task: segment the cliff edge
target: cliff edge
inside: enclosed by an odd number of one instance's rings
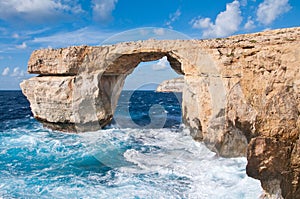
[[[183,119],[195,140],[202,141],[212,150],[221,156],[228,157],[247,156],[248,163],[246,169],[248,175],[261,181],[262,186],[266,193],[264,198],[278,198],[282,197],[290,199],[300,198],[300,47],[300,28],[280,29],[219,39],[199,40],[170,40],[162,41],[152,40],[132,42],[126,42],[108,46],[75,46],[58,49],[44,49],[33,51],[28,63],[28,73],[40,74],[21,83],[22,90],[28,99],[34,116],[45,125],[51,128],[60,130],[81,132],[100,129],[111,121],[123,86],[126,78],[140,62],[157,60],[166,56],[174,71],[184,76],[184,84],[182,94],[182,107]]]

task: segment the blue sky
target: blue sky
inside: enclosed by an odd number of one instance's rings
[[[145,39],[151,38],[162,39],[210,38],[231,36],[235,34],[256,32],[271,29],[299,26],[300,12],[300,0],[219,0],[214,3],[209,0],[153,0],[149,1],[133,0],[0,0],[0,90],[6,89],[19,89],[19,83],[24,79],[32,77],[26,73],[27,62],[33,49],[66,47],[72,45],[94,45],[109,44],[121,41]],[[164,59],[156,62],[146,63],[136,69],[136,73],[148,78],[139,78],[151,83],[176,76]],[[134,88],[134,81],[129,83],[128,88]],[[135,83],[139,81],[137,78]]]

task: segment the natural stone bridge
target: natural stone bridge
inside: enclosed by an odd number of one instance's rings
[[[260,180],[268,196],[277,197],[281,195],[286,198],[300,198],[300,142],[299,138],[300,126],[300,28],[292,28],[245,35],[240,35],[222,39],[202,40],[182,40],[160,41],[152,40],[121,43],[115,45],[94,47],[84,46],[71,47],[60,49],[46,49],[34,51],[28,63],[28,71],[39,75],[23,82],[20,86],[30,102],[32,111],[35,117],[49,127],[66,131],[82,131],[99,129],[111,121],[126,76],[131,73],[140,62],[156,60],[166,56],[172,68],[178,73],[184,75],[184,82],[182,110],[184,123],[191,129],[191,135],[197,140],[205,141],[207,146],[221,155],[229,157],[248,155],[247,175]]]

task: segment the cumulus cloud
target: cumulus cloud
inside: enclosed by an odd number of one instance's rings
[[[288,0],[265,0],[260,4],[259,4],[257,12],[257,20],[262,23],[262,24],[267,25],[271,24],[278,16],[287,12],[291,9],[291,5],[290,7]]]
[[[13,70],[12,74],[10,75],[13,77],[24,77],[26,74],[26,72],[22,70],[18,67],[15,67]]]
[[[49,0],[21,0],[23,1],[15,0],[0,0],[0,19],[7,20],[13,20],[11,19],[17,20],[38,21],[42,20],[49,19],[49,17],[54,17],[64,12],[69,13],[78,13],[82,12],[81,6],[74,1],[64,0],[55,0],[57,1]]]
[[[26,49],[27,47],[27,45],[24,41],[21,45],[17,45],[16,48],[21,49]]]
[[[226,4],[226,10],[218,14],[215,20],[215,22],[212,22],[211,18],[205,18],[199,17],[192,20],[191,23],[193,28],[203,30],[203,36],[204,38],[211,37],[224,37],[232,34],[238,31],[240,25],[242,21],[242,19],[239,1],[235,0],[231,3]]]
[[[197,18],[199,19],[194,19],[192,22],[192,27],[196,29],[212,29],[214,25],[212,24],[214,23],[212,23],[210,18]]]
[[[254,29],[256,26],[254,22],[251,18],[248,18],[248,19],[244,26],[245,29],[248,30]]]
[[[16,67],[11,70],[9,67],[5,67],[7,68],[4,68],[1,74],[3,76],[11,77],[11,79],[21,80],[27,78],[31,76],[32,75],[29,75],[26,71],[21,69],[20,67]]]
[[[112,12],[115,8],[116,4],[118,1],[119,0],[92,0],[93,6],[93,15],[95,20],[101,22],[105,22],[109,21],[112,17]]]
[[[166,56],[162,57],[164,58],[159,59],[157,63],[153,65],[152,64],[152,69],[155,70],[162,70],[166,69],[169,65],[169,63]]]
[[[173,28],[172,25],[172,23],[176,21],[176,19],[177,21],[180,16],[181,16],[181,12],[180,9],[177,9],[176,12],[169,15],[169,19],[166,23],[166,26],[171,29]]]
[[[2,76],[7,76],[8,75],[10,70],[9,67],[8,67],[4,68],[4,69],[2,73]]]

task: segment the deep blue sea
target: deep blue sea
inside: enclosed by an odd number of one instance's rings
[[[247,199],[258,198],[262,191],[259,181],[247,177],[245,170],[246,158],[222,158],[210,151],[201,142],[196,142],[189,136],[189,132],[181,123],[181,96],[170,93],[157,93],[148,91],[122,92],[115,115],[114,122],[103,130],[78,134],[64,133],[47,129],[33,118],[30,110],[29,103],[20,91],[0,91],[0,198],[123,198],[135,199],[142,198],[220,198]]]

